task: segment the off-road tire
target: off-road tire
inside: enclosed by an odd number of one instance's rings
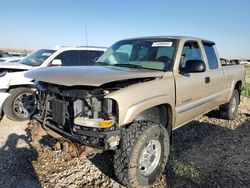
[[[220,106],[220,110],[221,116],[222,118],[230,120],[234,119],[237,113],[238,109],[238,104],[239,106],[240,100],[239,91],[236,89],[234,89],[232,96],[229,102]]]
[[[119,182],[128,187],[147,187],[153,185],[161,174],[165,167],[168,160],[169,153],[170,147],[169,135],[167,130],[161,125],[156,123],[144,121],[145,122],[136,122],[132,124],[126,129],[122,133],[122,139],[121,143],[120,148],[116,150],[114,157],[114,171],[117,178]],[[157,140],[160,142],[161,152],[159,161],[154,171],[147,176],[144,176],[141,172],[140,166],[139,160],[140,162],[141,155],[144,149],[151,140]]]
[[[10,91],[10,95],[11,94],[6,100],[4,104],[4,105],[3,109],[4,113],[8,119],[15,121],[24,121],[30,119],[31,116],[34,115],[34,112],[29,114],[27,117],[22,117],[17,114],[14,109],[14,105],[15,101],[21,94],[28,93],[33,94],[34,92],[35,91],[30,88],[18,88]]]

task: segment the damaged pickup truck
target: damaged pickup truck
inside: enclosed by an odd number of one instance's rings
[[[114,150],[114,168],[116,176],[121,183],[129,187],[144,187],[153,185],[165,167],[168,160],[171,136],[173,130],[220,106],[221,117],[233,120],[236,114],[244,79],[244,66],[236,65],[222,67],[216,50],[214,42],[190,37],[146,37],[119,41],[109,48],[96,62],[96,66],[78,67],[55,67],[39,69],[25,73],[27,77],[36,80],[38,103],[38,112],[34,118],[41,123],[43,128],[48,132],[52,132],[74,142],[104,150]]]

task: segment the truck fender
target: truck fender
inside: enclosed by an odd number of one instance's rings
[[[148,109],[152,108],[156,106],[163,105],[168,105],[173,109],[174,104],[170,101],[168,101],[169,97],[168,95],[161,95],[163,96],[159,96],[153,97],[149,99],[138,102],[132,105],[126,110],[124,114],[121,114],[120,118],[119,119],[119,125],[121,126],[126,125],[131,123],[143,112]],[[175,119],[175,115],[174,113],[172,114],[173,120]],[[119,107],[119,103],[118,101],[118,105]]]

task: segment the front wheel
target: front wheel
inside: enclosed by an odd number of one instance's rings
[[[169,141],[169,135],[167,130],[161,125],[156,123],[148,122],[135,122],[128,128],[124,131],[122,137],[121,148],[116,151],[114,158],[114,167],[115,173],[119,181],[124,185],[128,187],[147,187],[153,185],[156,181],[164,169],[168,159],[170,146]]]
[[[240,102],[240,100],[239,91],[236,89],[234,89],[232,96],[229,102],[225,104],[220,106],[220,108],[221,116],[226,119],[230,120],[234,119],[236,115],[238,110],[238,106]]]
[[[36,109],[36,99],[34,94],[34,90],[33,90],[29,88],[18,88],[17,89],[13,89],[10,93],[11,95],[7,98],[3,108],[6,117],[14,121],[23,121],[29,119],[35,113]]]

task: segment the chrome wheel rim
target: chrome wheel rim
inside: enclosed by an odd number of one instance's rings
[[[145,176],[147,176],[151,174],[157,167],[159,163],[161,155],[161,145],[159,141],[157,140],[151,140],[146,146],[143,150],[140,157],[139,164],[139,169],[141,174]]]
[[[34,97],[33,93],[25,92],[27,93],[22,93],[15,98],[13,105],[13,110],[16,116],[17,116],[22,119],[27,118],[35,112],[36,108],[35,106],[36,102],[35,95]]]

